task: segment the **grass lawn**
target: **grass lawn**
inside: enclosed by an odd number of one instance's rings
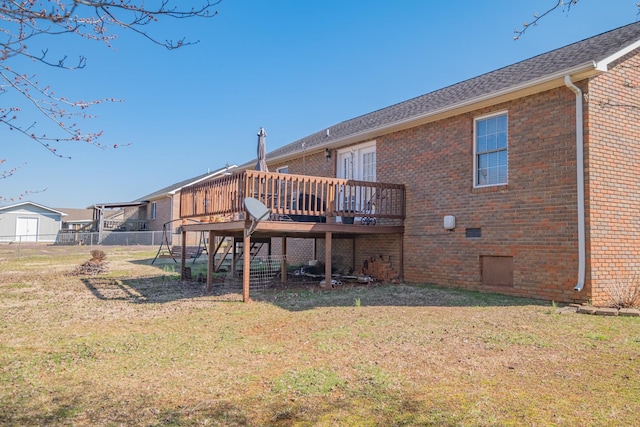
[[[14,245],[0,246],[0,425],[7,426],[448,426],[632,426],[640,424],[640,318],[558,314],[552,303],[427,286],[377,285],[322,291],[316,286],[252,294],[253,303],[243,304],[239,293],[205,292],[203,284],[179,283],[171,262],[150,266],[156,248],[100,248],[107,252],[108,272],[95,276],[76,276],[68,274],[90,257],[88,247],[23,246],[20,258]]]

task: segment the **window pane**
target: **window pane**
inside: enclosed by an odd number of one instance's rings
[[[507,146],[507,136],[505,132],[497,134],[497,148],[506,148]]]
[[[477,152],[480,153],[486,151],[487,151],[487,147],[486,136],[481,136],[483,137],[478,137],[477,148]]]
[[[478,137],[480,137],[486,135],[486,122],[485,120],[481,120],[477,122],[477,133]]]
[[[503,166],[507,166],[507,151],[505,150],[503,150],[497,153],[499,158],[498,163],[499,165]]]
[[[497,122],[497,132],[504,133],[507,131],[507,115],[503,115],[496,118]]]
[[[495,117],[490,119],[487,119],[487,134],[495,134],[497,129],[497,125]]]
[[[498,182],[498,169],[496,168],[490,168],[488,171],[488,176],[487,183],[490,184],[494,184]]]
[[[486,177],[487,175],[487,170],[484,168],[478,170],[478,185],[486,185],[487,183]]]
[[[479,155],[478,158],[478,168],[486,168],[488,165],[487,159],[487,155],[485,154],[483,155]]]
[[[499,183],[506,183],[507,181],[507,174],[508,170],[506,165],[502,166],[498,169],[498,177]]]
[[[491,134],[487,136],[487,150],[495,150],[497,147],[497,138],[495,134]]]
[[[487,155],[488,157],[488,166],[491,168],[497,167],[498,165],[498,158],[497,153],[491,153]]]
[[[363,180],[372,182],[376,180],[376,154],[377,153],[373,152],[363,154]]]

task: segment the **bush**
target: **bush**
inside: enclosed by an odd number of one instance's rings
[[[614,281],[604,289],[611,306],[615,308],[635,308],[640,307],[640,281],[637,276],[634,276],[619,280]]]
[[[92,257],[91,261],[96,262],[102,262],[106,259],[106,255],[107,256],[105,252],[101,250],[92,250],[90,253]]]

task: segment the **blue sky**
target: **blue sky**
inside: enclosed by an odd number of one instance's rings
[[[35,191],[24,198],[50,207],[83,208],[95,203],[131,201],[176,182],[231,164],[242,164],[255,158],[258,129],[265,127],[269,151],[337,123],[458,82],[638,20],[636,0],[580,1],[569,13],[558,10],[515,42],[513,30],[555,4],[555,0],[430,1],[424,0],[372,1],[340,0],[308,1],[222,0],[215,18],[163,22],[149,29],[160,38],[200,40],[198,44],[170,52],[133,33],[120,32],[111,49],[99,43],[64,37],[47,39],[50,55],[86,56],[89,62],[83,70],[61,71],[29,62],[10,64],[37,75],[40,82],[52,85],[58,94],[74,99],[118,98],[124,102],[102,104],[89,110],[98,118],[78,122],[83,131],[105,131],[101,141],[106,146],[131,144],[123,148],[102,150],[82,143],[58,145],[59,152],[73,159],[60,159],[21,135],[0,128],[0,158],[7,158],[4,169],[19,166],[15,175],[0,182],[0,197],[18,197],[24,190]],[[35,131],[46,130],[45,121],[36,112],[23,110],[24,122],[37,122]],[[22,102],[11,95],[2,95],[2,106]]]

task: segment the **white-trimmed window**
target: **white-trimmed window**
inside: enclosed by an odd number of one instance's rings
[[[151,220],[155,220],[156,219],[157,211],[157,204],[156,202],[152,202],[151,207]]]
[[[506,111],[474,119],[474,187],[501,185],[508,184],[508,119]]]

